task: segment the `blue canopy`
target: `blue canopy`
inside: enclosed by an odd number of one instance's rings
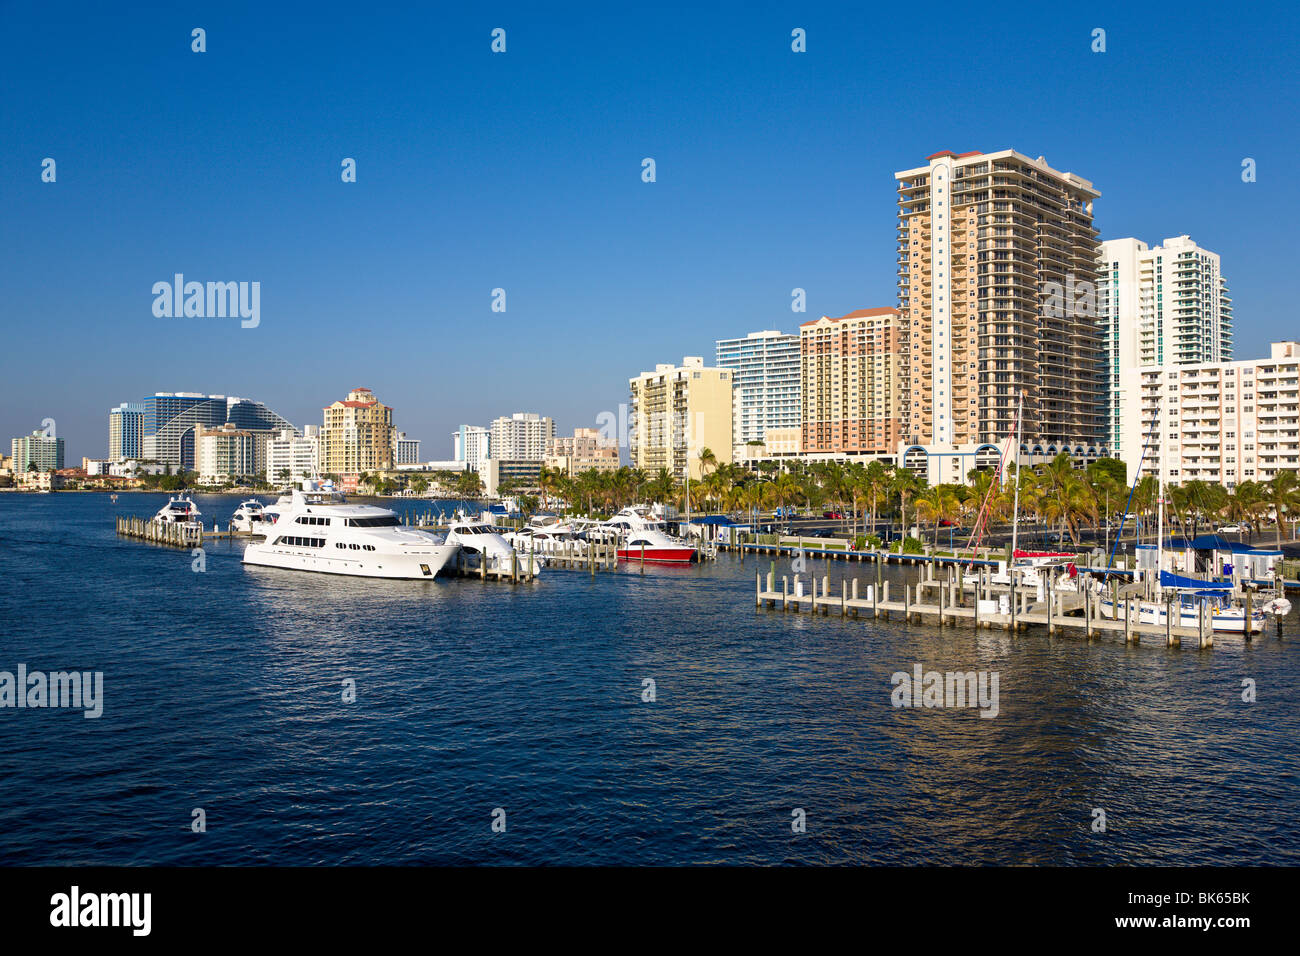
[[[1196,550],[1203,551],[1215,550],[1220,551],[1228,551],[1234,553],[1243,553],[1252,550],[1252,546],[1237,542],[1231,542],[1219,535],[1214,534],[1200,535],[1191,542],[1191,547]]]
[[[1210,591],[1224,591],[1231,590],[1232,586],[1231,582],[1215,582],[1187,576],[1180,575],[1167,571],[1162,570],[1160,574],[1160,583],[1161,587],[1205,592]]]
[[[727,526],[733,526],[734,522],[729,518],[725,516],[713,515],[699,516],[690,518],[690,523],[698,525]]]

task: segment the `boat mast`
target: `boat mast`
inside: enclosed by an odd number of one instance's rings
[[[1155,592],[1158,599],[1161,594],[1160,575],[1163,568],[1163,535],[1164,501],[1165,455],[1165,440],[1168,429],[1168,423],[1162,414],[1161,417],[1160,441],[1158,454],[1157,523],[1156,531],[1157,541],[1157,552]]]
[[[1016,466],[1013,497],[1012,561],[1014,563],[1018,542],[1018,519],[1019,481],[1020,465],[1018,452],[1020,438],[1023,398],[1023,390],[1018,396],[1016,423],[1012,438],[1012,452]]]

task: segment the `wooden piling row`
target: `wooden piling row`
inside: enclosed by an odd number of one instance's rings
[[[967,621],[977,628],[999,628],[1014,632],[1033,626],[1044,626],[1050,636],[1072,631],[1081,632],[1090,640],[1100,632],[1122,634],[1125,643],[1139,643],[1142,637],[1162,637],[1167,647],[1180,647],[1183,638],[1195,638],[1200,649],[1213,648],[1214,634],[1211,617],[1203,606],[1198,628],[1173,624],[1176,607],[1172,602],[1163,624],[1141,622],[1139,601],[1130,593],[1120,598],[1118,588],[1111,593],[1116,615],[1110,619],[1100,616],[1100,594],[1094,590],[1087,575],[1080,577],[1078,592],[1062,591],[1045,581],[1041,607],[1031,607],[1029,596],[1037,591],[1023,586],[998,591],[991,583],[987,568],[975,572],[973,591],[961,581],[959,571],[950,568],[942,577],[928,570],[915,585],[904,583],[901,599],[890,599],[890,581],[868,586],[865,596],[859,594],[859,578],[842,579],[838,594],[832,594],[828,575],[810,576],[810,591],[804,592],[802,577],[782,577],[780,591],[775,586],[775,561],[768,572],[756,575],[756,608],[829,615],[832,607],[838,607],[841,617],[858,617],[861,611],[870,611],[873,617],[889,619],[896,612],[909,624],[929,619],[944,627]],[[1002,598],[1008,598],[1005,612],[994,603]]]
[[[180,523],[168,523],[131,516],[116,516],[116,533],[121,536],[169,546],[189,549],[202,546],[204,535],[203,527]]]

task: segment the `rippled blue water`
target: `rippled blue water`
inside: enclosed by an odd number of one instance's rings
[[[1286,640],[1219,638],[1213,651],[991,632],[754,611],[754,561],[601,574],[548,570],[537,583],[515,587],[468,580],[385,582],[241,567],[238,544],[210,544],[205,573],[194,573],[190,553],[117,539],[112,514],[153,514],[165,495],[0,495],[0,670],[103,670],[105,715],[90,721],[74,711],[0,709],[0,862],[44,864],[775,863],[1236,863],[1299,863],[1300,622],[1292,615]],[[981,720],[975,711],[893,709],[889,676],[918,662],[927,669],[998,671],[1000,716]],[[199,497],[206,518],[227,520],[238,498]],[[1242,678],[1257,681],[1258,702],[1241,702]],[[190,832],[194,807],[207,811],[207,833]],[[831,564],[831,581],[872,568]],[[792,809],[806,811],[807,833],[791,832]],[[1092,833],[1093,807],[1106,811],[1107,832]],[[506,810],[506,833],[491,832],[492,810]],[[657,682],[657,702],[641,702],[643,679]],[[342,703],[343,680],[356,680],[357,702]]]

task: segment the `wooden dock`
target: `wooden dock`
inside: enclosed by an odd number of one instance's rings
[[[471,555],[459,549],[455,558],[442,568],[439,574],[515,584],[524,583],[535,580],[538,576],[535,563],[525,560],[527,556],[516,552],[512,552],[510,561],[493,562],[483,561],[481,555]]]
[[[1171,614],[1164,625],[1140,622],[1141,585],[1112,583],[1111,598],[1120,609],[1119,619],[1101,617],[1099,592],[1092,588],[1089,575],[1080,575],[1078,591],[1060,591],[1046,585],[1040,602],[1037,588],[994,586],[987,570],[978,574],[975,588],[963,587],[960,575],[951,569],[944,576],[931,576],[914,584],[904,584],[891,595],[891,582],[883,580],[877,564],[876,580],[863,587],[858,578],[840,580],[837,594],[826,574],[820,580],[810,575],[806,586],[803,577],[781,576],[779,591],[774,568],[756,576],[756,607],[827,616],[838,610],[840,616],[858,618],[868,612],[873,618],[900,619],[907,623],[930,622],[940,627],[968,623],[973,627],[1021,631],[1031,627],[1046,627],[1049,635],[1070,631],[1083,634],[1089,639],[1102,634],[1123,634],[1126,643],[1140,643],[1143,637],[1162,639],[1166,647],[1180,647],[1185,638],[1201,648],[1214,647],[1212,622],[1203,609],[1198,629],[1173,625]],[[1245,633],[1248,642],[1256,635]]]
[[[201,547],[203,539],[203,531],[201,527],[178,523],[166,523],[132,516],[117,516],[116,521],[116,531],[119,536],[180,548],[190,548]]]
[[[152,519],[130,516],[119,516],[115,518],[117,534],[124,537],[181,548],[201,547],[204,541],[220,539],[229,539],[262,537],[252,532],[233,531],[228,524],[225,531],[219,530],[219,525],[214,524],[210,530],[200,525],[194,526],[178,523],[165,524]]]

